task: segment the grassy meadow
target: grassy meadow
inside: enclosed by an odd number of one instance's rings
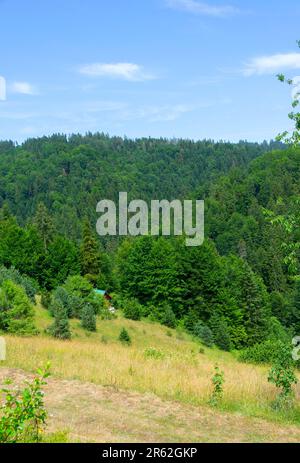
[[[234,354],[204,347],[181,330],[172,330],[147,320],[137,322],[123,318],[121,314],[114,320],[97,320],[97,333],[89,333],[81,328],[78,320],[71,320],[73,337],[71,341],[61,341],[48,337],[44,330],[53,322],[48,312],[38,304],[36,308],[36,323],[40,332],[38,336],[27,338],[11,336],[5,336],[7,343],[7,360],[1,364],[5,367],[21,369],[28,372],[34,372],[37,367],[41,367],[50,361],[52,377],[65,380],[76,380],[103,386],[111,386],[117,390],[156,394],[160,399],[198,406],[206,406],[212,391],[211,379],[216,362],[225,373],[224,398],[218,410],[234,412],[247,416],[260,417],[281,422],[300,424],[300,407],[296,406],[293,411],[282,413],[273,411],[271,405],[276,395],[276,390],[267,380],[269,366],[259,366],[240,363]],[[131,346],[124,346],[117,340],[122,327],[126,328],[132,339]],[[300,389],[297,385],[296,396],[298,402],[300,395]],[[154,348],[154,357],[150,355]]]

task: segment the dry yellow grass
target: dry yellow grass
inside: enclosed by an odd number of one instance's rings
[[[263,419],[246,417],[239,414],[224,412],[205,406],[195,406],[172,401],[166,401],[151,393],[142,394],[137,392],[116,390],[112,387],[106,387],[74,380],[65,380],[50,378],[45,389],[46,406],[49,413],[49,418],[47,424],[47,433],[43,439],[53,441],[53,432],[55,436],[55,442],[65,442],[66,438],[70,442],[184,442],[300,442],[300,427],[269,422]],[[0,385],[6,377],[12,377],[15,383],[20,384],[30,375],[20,370],[3,368],[0,371]]]
[[[153,393],[165,399],[179,401],[196,405],[207,403],[211,390],[211,378],[216,361],[225,373],[224,396],[224,406],[246,414],[263,415],[269,413],[270,403],[274,399],[276,392],[273,386],[267,382],[268,367],[243,364],[237,361],[232,354],[224,353],[217,350],[205,349],[205,354],[199,353],[199,346],[186,335],[150,322],[136,322],[120,318],[110,321],[98,320],[97,332],[89,335],[80,328],[78,321],[72,321],[74,337],[71,341],[58,341],[43,335],[31,338],[22,338],[11,336],[6,336],[8,356],[4,366],[14,367],[32,371],[50,361],[52,373],[57,378],[72,379],[144,393]],[[120,330],[124,325],[132,338],[132,345],[128,347],[121,345],[117,340]],[[37,308],[37,320],[40,328],[44,328],[52,321],[45,310]],[[146,358],[144,351],[148,347],[153,347],[163,352],[164,358],[160,359]],[[300,395],[299,386],[295,392],[298,400]]]

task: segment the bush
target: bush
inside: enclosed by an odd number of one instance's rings
[[[198,321],[194,326],[193,333],[196,337],[200,339],[203,343],[205,345],[208,347],[212,347],[214,343],[214,339],[213,334],[211,330],[208,326],[204,324],[200,321]]]
[[[141,320],[142,314],[142,310],[141,306],[137,300],[135,299],[126,299],[122,301],[122,307],[124,315],[125,318],[138,321]]]
[[[96,317],[95,315],[93,306],[91,304],[87,304],[83,307],[81,315],[81,324],[83,328],[89,331],[94,332],[96,331]]]
[[[56,288],[52,295],[49,309],[53,316],[54,313],[53,308],[57,302],[65,308],[68,318],[81,318],[82,311],[85,305],[88,304],[92,305],[95,314],[101,312],[103,305],[103,297],[98,295],[94,292],[92,287],[86,279],[80,276],[75,275],[68,278],[63,286]]]
[[[37,293],[38,289],[38,284],[32,279],[28,277],[21,274],[18,270],[13,267],[7,268],[1,265],[0,270],[0,286],[4,283],[2,282],[9,280],[21,286],[22,286],[32,303],[35,301],[35,297]]]
[[[55,313],[57,305],[64,307],[68,318],[72,317],[74,311],[78,311],[81,312],[82,304],[81,300],[79,298],[77,305],[76,302],[72,296],[66,289],[62,287],[58,287],[52,294],[50,303],[49,308],[51,314],[55,317]],[[78,303],[80,307],[77,307]]]
[[[282,347],[282,341],[267,340],[261,343],[255,345],[251,347],[247,348],[240,352],[239,356],[239,360],[246,363],[260,364],[261,363],[272,363],[277,357]]]
[[[161,313],[161,317],[160,322],[164,325],[170,328],[175,328],[176,326],[176,317],[173,311],[170,306],[166,304],[167,305],[164,305]]]
[[[229,329],[226,321],[223,316],[213,315],[210,320],[209,324],[213,334],[215,344],[221,349],[225,351],[230,351],[232,347],[231,339]]]
[[[55,318],[54,323],[50,326],[49,331],[52,336],[59,339],[66,340],[70,339],[71,335],[68,317],[67,312],[61,301],[55,300],[53,308],[54,312],[54,316]]]
[[[165,356],[164,352],[153,347],[150,347],[146,349],[145,348],[144,355],[147,358],[159,359],[163,359]]]
[[[41,295],[41,304],[44,308],[49,309],[51,301],[51,293],[45,290],[44,290]]]
[[[125,328],[122,328],[121,332],[120,333],[119,338],[118,338],[121,343],[129,345],[131,344],[131,339],[129,335],[129,334]]]
[[[0,329],[1,329],[10,333],[17,333],[23,335],[29,335],[36,334],[37,331],[34,325],[34,311],[31,303],[23,287],[18,285],[11,281],[5,280],[0,289]]]
[[[43,396],[42,386],[46,384],[46,379],[49,375],[49,364],[44,371],[39,370],[37,375],[32,382],[26,381],[26,387],[22,390],[18,390],[5,388],[0,390],[5,395],[5,400],[0,409],[0,443],[6,443],[31,442],[40,442],[40,436],[43,428],[46,422],[47,414],[44,403]]]
[[[215,372],[211,380],[212,382],[213,387],[213,391],[210,397],[209,402],[213,407],[217,406],[222,399],[224,393],[223,389],[224,381],[224,372],[220,370],[220,369],[217,364],[215,367]]]
[[[69,276],[65,282],[63,286],[63,287],[67,292],[72,294],[75,295],[80,298],[84,298],[90,295],[93,291],[93,287],[91,283],[85,278],[79,275],[75,275],[73,276]]]
[[[104,297],[103,295],[98,294],[94,291],[91,292],[84,300],[88,303],[93,306],[95,315],[101,315],[101,313],[107,309],[108,309],[108,303]]]
[[[279,409],[291,407],[293,404],[293,392],[292,385],[298,382],[297,378],[294,372],[294,361],[292,357],[292,352],[290,347],[282,343],[281,342],[281,347],[278,352],[268,376],[268,381],[274,384],[280,391],[278,395],[274,404],[273,403],[274,407]]]
[[[215,366],[214,374],[212,378],[213,391],[211,395],[209,403],[213,406],[217,406],[221,400],[223,396],[224,373],[224,372],[219,369],[218,365]]]
[[[290,341],[290,337],[288,332],[287,331],[276,317],[271,317],[268,321],[267,332],[267,338],[275,342],[277,341],[281,341],[285,343],[287,343]]]

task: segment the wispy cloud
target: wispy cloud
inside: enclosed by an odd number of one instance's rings
[[[112,119],[121,121],[142,120],[147,120],[148,122],[173,121],[179,118],[184,114],[195,110],[197,108],[193,105],[182,104],[158,105],[141,105],[137,106],[124,102],[100,101],[86,102],[82,108],[81,114],[89,115],[93,117],[103,113],[111,113]]]
[[[257,57],[252,59],[247,63],[245,65],[243,69],[243,73],[245,76],[269,74],[271,74],[289,69],[300,69],[300,53],[288,53],[286,54],[277,54],[266,56]]]
[[[27,82],[14,82],[9,86],[9,90],[13,93],[29,95],[33,95],[37,94],[37,91],[35,87],[31,84]]]
[[[130,108],[126,111],[122,111],[119,116],[125,120],[140,119],[144,119],[150,122],[166,122],[175,121],[183,115],[192,111],[196,108],[190,105],[180,104],[176,104],[174,105],[148,106],[143,106],[139,108]]]
[[[239,9],[235,7],[228,5],[214,5],[199,1],[193,0],[165,0],[168,7],[189,12],[195,14],[211,16],[219,17],[224,16],[232,15],[238,13]]]
[[[156,78],[156,76],[145,71],[143,67],[137,64],[131,63],[91,63],[83,66],[79,68],[79,72],[82,74],[93,77],[103,77],[116,78],[125,80],[130,81],[142,81],[154,79]]]

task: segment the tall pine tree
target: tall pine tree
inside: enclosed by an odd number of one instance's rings
[[[83,225],[83,233],[82,242],[80,250],[80,256],[81,274],[87,277],[90,282],[94,285],[96,285],[100,272],[100,254],[99,247],[92,231],[89,221],[86,219]]]
[[[36,212],[34,219],[34,223],[43,241],[44,249],[47,250],[49,244],[52,240],[54,232],[54,227],[52,219],[44,203],[42,202],[38,204]]]

